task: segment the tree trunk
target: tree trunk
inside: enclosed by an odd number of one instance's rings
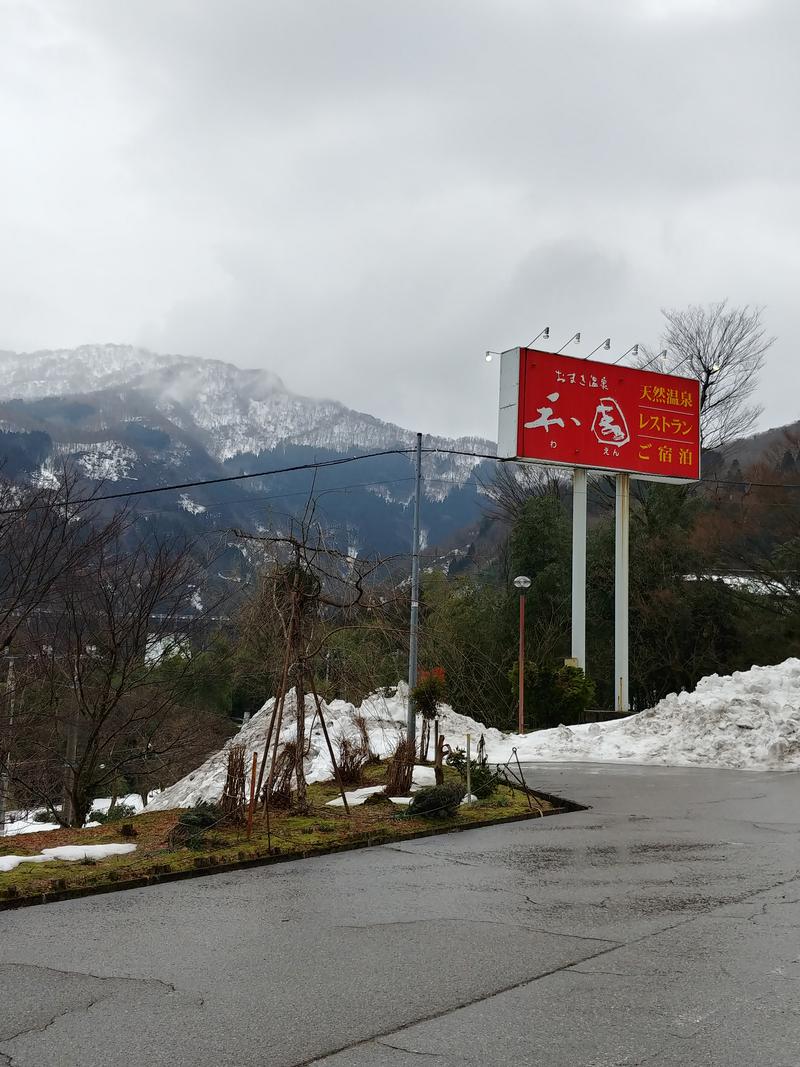
[[[75,768],[77,756],[77,738],[78,734],[77,713],[73,711],[66,725],[65,763],[61,821],[64,826],[75,826],[76,811],[75,796],[76,779]]]
[[[297,810],[301,812],[307,811],[308,807],[306,782],[304,768],[305,742],[305,690],[304,665],[299,663],[295,690],[297,704],[296,719],[297,727],[296,738],[297,742],[296,749],[296,771],[297,793],[296,802]]]
[[[445,739],[444,735],[439,733],[438,724],[438,719],[436,723],[434,766],[435,779],[436,785],[440,785],[444,784],[443,760]]]

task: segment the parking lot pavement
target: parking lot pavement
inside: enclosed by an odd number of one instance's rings
[[[0,914],[0,1061],[22,1067],[151,1064],[400,1067],[410,1064],[651,1065],[799,1065],[800,865],[799,775],[576,765],[534,765],[525,769],[530,784],[589,805],[587,810],[566,815]]]

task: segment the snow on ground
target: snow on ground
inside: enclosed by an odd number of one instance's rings
[[[7,872],[13,870],[22,863],[41,863],[60,860],[74,862],[84,860],[96,861],[112,855],[129,854],[137,848],[136,844],[111,843],[94,845],[69,845],[46,848],[39,855],[0,855],[0,872]]]
[[[779,665],[753,668],[724,677],[713,675],[701,680],[694,692],[668,695],[653,708],[620,720],[551,729],[521,735],[501,733],[445,706],[439,718],[440,728],[450,746],[465,748],[468,732],[475,747],[481,735],[485,738],[487,757],[492,764],[509,760],[515,747],[521,761],[601,762],[752,769],[800,769],[800,659],[790,659]],[[161,793],[152,794],[148,810],[189,807],[201,800],[219,800],[225,781],[228,750],[233,743],[246,745],[248,767],[254,751],[262,758],[273,703],[271,699],[219,750],[194,771]],[[340,699],[323,706],[331,737],[358,737],[353,715],[364,715],[373,751],[382,758],[392,753],[406,726],[407,687],[403,683],[395,690],[382,690],[366,698],[358,708]],[[305,767],[309,783],[331,779],[332,769],[312,698],[306,704],[307,728],[311,730]],[[19,812],[6,827],[6,835],[56,828],[54,824],[34,823],[29,816]],[[293,739],[295,731],[295,696],[287,696],[280,742]],[[141,798],[130,795],[119,800],[141,811]],[[101,808],[107,801],[96,801],[94,807]]]
[[[435,785],[435,768],[416,764],[412,776],[411,792],[427,786]],[[369,796],[375,793],[384,791],[385,786],[380,784],[361,788],[351,791],[345,790],[345,796],[350,807],[363,805]],[[412,798],[405,796],[387,798],[393,803],[404,805],[410,803]],[[341,796],[327,802],[327,806],[340,807],[344,806]]]
[[[800,768],[800,660],[793,658],[774,666],[759,666],[727,676],[712,675],[701,679],[693,693],[669,694],[653,708],[620,720],[551,729],[522,737],[506,737],[501,745],[489,745],[489,760],[506,759],[515,744],[521,760],[603,762],[766,770]]]
[[[233,744],[244,745],[246,749],[246,766],[250,765],[253,752],[257,752],[260,761],[263,756],[274,700],[270,699],[219,751],[208,758],[200,767],[155,797],[149,806],[149,810],[164,810],[177,807],[189,807],[201,800],[217,801],[221,796],[226,776],[228,750]],[[336,738],[342,736],[359,737],[352,716],[358,712],[364,716],[368,727],[371,747],[374,753],[382,757],[392,753],[402,733],[405,721],[405,698],[398,696],[388,696],[381,692],[366,699],[359,708],[339,699],[323,705],[328,731],[335,748]],[[306,728],[310,735],[305,765],[307,780],[313,782],[329,780],[333,773],[322,730],[319,723],[313,697],[306,697]],[[280,742],[295,739],[296,698],[293,690],[286,698]]]
[[[533,732],[525,735],[505,734],[444,707],[439,718],[440,728],[451,747],[466,748],[466,735],[471,734],[473,749],[482,735],[491,764],[509,760],[515,747],[521,761],[619,762],[656,765],[754,769],[800,769],[800,659],[790,659],[779,665],[753,668],[727,676],[712,675],[701,680],[693,693],[669,694],[653,708],[623,719]],[[149,807],[154,810],[190,806],[200,800],[218,800],[225,781],[227,753],[231,744],[245,744],[249,761],[254,751],[262,757],[273,701],[269,700],[222,749],[192,773],[154,798]],[[381,690],[365,699],[358,708],[340,699],[323,706],[330,734],[357,737],[353,714],[364,715],[373,751],[382,756],[390,755],[405,727],[407,688],[403,683],[395,690]],[[305,770],[309,783],[332,778],[332,769],[311,699],[307,700],[306,715],[312,730]],[[287,698],[281,741],[294,738],[294,693]]]
[[[34,816],[45,809],[39,809],[28,811],[10,812],[4,830],[0,826],[0,837],[60,829],[59,824],[54,822],[40,822],[35,820]],[[116,799],[118,805],[123,804],[134,809],[134,813],[138,813],[143,809],[142,798],[137,794],[130,794]],[[107,812],[111,802],[111,798],[97,798],[92,805],[92,811]],[[85,824],[86,828],[98,825],[98,823],[89,821]]]

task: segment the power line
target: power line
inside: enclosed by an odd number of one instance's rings
[[[240,481],[250,479],[307,470],[315,470],[343,465],[365,459],[394,455],[404,455],[413,453],[415,449],[391,449],[330,460],[295,465],[283,468],[193,481],[107,494],[99,494],[71,501],[36,504],[12,508],[0,509],[0,515],[73,504],[87,504],[118,499],[126,499],[158,493]]]
[[[229,483],[284,474],[335,467],[368,459],[396,455],[410,455],[416,450],[409,449],[391,449],[267,470],[193,481],[77,498],[72,501],[43,503],[0,509],[0,516],[47,508],[134,498],[153,494]],[[468,457],[479,461],[491,461],[503,464],[510,463],[529,465],[526,461],[513,458],[499,457],[495,454],[437,447],[422,448],[424,454]],[[743,478],[727,480],[714,477],[697,479],[698,483],[737,486],[745,485],[750,487],[789,490],[800,489],[800,483],[784,483],[753,481]],[[411,480],[404,478],[335,487],[320,492],[334,491]],[[294,495],[306,495],[304,491],[264,497],[271,500]],[[220,501],[218,504],[255,502],[259,497],[249,497],[233,502]],[[446,479],[426,478],[426,480],[458,485],[457,481]]]

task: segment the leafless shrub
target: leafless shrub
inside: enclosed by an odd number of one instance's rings
[[[369,732],[366,717],[361,713],[356,713],[352,715],[352,720],[358,732],[362,746],[366,753],[366,763],[376,763],[380,762],[380,757],[371,749]]]
[[[296,766],[298,745],[293,741],[287,741],[283,745],[277,755],[271,777],[271,790],[268,797],[264,797],[270,806],[280,808],[289,808],[292,802],[291,789],[292,781]],[[270,788],[270,781],[268,781],[265,791]]]
[[[340,778],[345,785],[357,785],[361,783],[363,776],[363,770],[369,755],[369,751],[362,741],[353,739],[345,735],[341,735],[334,740],[337,751],[337,760]]]
[[[245,786],[246,770],[245,765],[246,747],[242,745],[232,745],[228,753],[226,779],[221,800],[221,807],[227,822],[238,824],[244,822],[245,810]]]
[[[385,792],[387,796],[402,796],[408,794],[411,787],[416,754],[414,742],[403,737],[398,743],[394,753],[388,761],[387,774],[387,781]]]

